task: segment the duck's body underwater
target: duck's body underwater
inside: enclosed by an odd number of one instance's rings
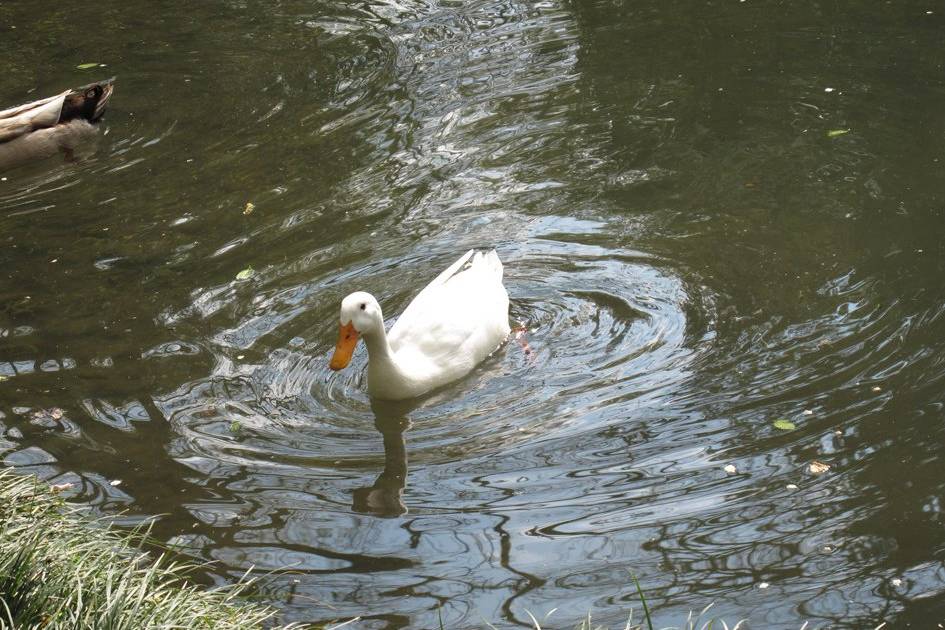
[[[398,400],[416,397],[464,376],[500,346],[508,337],[510,330],[508,319],[509,298],[502,281],[503,267],[495,251],[470,250],[434,279],[415,297],[389,331],[385,331],[382,310],[376,299],[368,293],[356,292],[345,297],[341,305],[339,338],[329,367],[337,371],[348,365],[359,338],[363,338],[368,350],[368,393],[375,398]]]

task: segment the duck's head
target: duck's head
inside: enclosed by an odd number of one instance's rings
[[[335,350],[330,363],[331,370],[341,370],[348,365],[350,361],[360,336],[373,334],[379,325],[383,330],[383,320],[380,307],[376,299],[367,292],[354,292],[344,298],[341,305],[339,321],[339,335]]]

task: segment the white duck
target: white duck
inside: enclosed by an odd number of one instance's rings
[[[503,266],[494,249],[487,252],[470,250],[427,285],[410,303],[388,333],[385,332],[382,310],[376,299],[367,292],[356,292],[345,297],[341,304],[339,337],[330,365],[334,371],[348,366],[360,335],[364,339],[368,352],[368,393],[376,398],[397,400],[416,397],[465,375],[501,345],[510,333],[508,318],[509,297],[502,282]]]

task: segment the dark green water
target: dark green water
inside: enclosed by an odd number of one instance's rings
[[[439,610],[449,628],[522,627],[556,607],[550,626],[570,628],[590,609],[596,621],[619,626],[638,602],[628,572],[637,574],[661,625],[675,624],[712,601],[717,615],[758,628],[932,627],[945,619],[945,257],[945,12],[940,3],[591,1],[585,2],[114,2],[91,6],[24,2],[0,3],[0,29],[6,62],[0,89],[7,106],[115,74],[118,82],[97,148],[77,163],[55,159],[6,173],[0,187],[0,443],[5,462],[74,488],[69,496],[132,522],[158,514],[154,534],[213,564],[212,582],[289,567],[293,573],[265,578],[261,596],[281,608],[283,622],[365,617],[357,628],[436,628]],[[363,389],[364,349],[347,372],[328,371],[340,297],[357,288],[373,291],[392,318],[443,267],[471,246],[495,246],[504,260],[514,319],[528,326],[533,359],[511,343],[466,379],[415,405],[372,405]],[[794,432],[774,429],[778,417],[795,422]],[[808,470],[814,460],[831,466],[818,476]]]

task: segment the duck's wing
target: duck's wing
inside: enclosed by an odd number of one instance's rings
[[[9,141],[35,130],[54,127],[58,124],[81,118],[90,122],[96,122],[102,115],[113,90],[114,78],[69,90],[60,94],[0,111],[0,143]]]
[[[502,266],[495,251],[485,252],[470,250],[427,285],[408,306],[387,335],[393,351],[407,350],[420,353],[433,360],[447,356],[469,344],[477,345],[479,337],[491,338],[504,328],[507,334],[508,295],[502,283]]]
[[[412,306],[422,299],[425,294],[435,291],[438,287],[442,287],[466,265],[476,255],[476,250],[471,249],[453,263],[420,291],[405,311],[405,315],[410,310]]]
[[[39,128],[51,127],[57,124],[66,98],[72,90],[68,90],[58,95],[0,111],[0,142],[5,142]]]
[[[435,306],[439,301],[438,292],[442,291],[445,284],[459,272],[475,254],[475,250],[471,249],[453,263],[422,289],[408,305],[388,333],[388,340],[396,351],[395,343],[402,331],[416,327],[415,322],[423,317],[424,311]]]

